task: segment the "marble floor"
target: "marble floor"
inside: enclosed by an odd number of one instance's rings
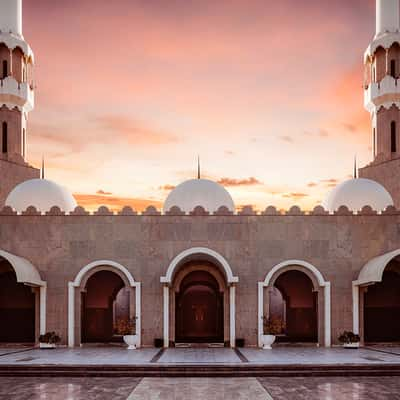
[[[256,378],[144,378],[128,398],[128,400],[201,400],[205,399],[222,400],[270,400],[272,399],[268,393],[259,382]]]
[[[0,348],[0,365],[84,365],[145,365],[150,363],[171,364],[224,364],[231,365],[245,362],[260,365],[309,365],[313,364],[334,365],[360,364],[365,365],[388,364],[400,364],[400,347],[392,347],[361,348],[357,350],[352,350],[340,348],[276,347],[271,350],[264,350],[253,348],[242,348],[237,351],[227,348],[174,348],[163,350],[152,348],[144,348],[137,350],[128,350],[123,347],[84,347],[75,349],[61,348],[53,350]]]
[[[312,378],[305,378],[143,378],[0,378],[0,400],[7,400],[180,400],[355,400],[400,400],[400,379],[396,377],[384,377]]]

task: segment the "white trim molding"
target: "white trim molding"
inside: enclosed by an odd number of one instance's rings
[[[169,310],[170,296],[169,291],[176,272],[184,263],[193,259],[197,259],[208,260],[216,264],[223,272],[228,286],[229,286],[229,318],[230,346],[235,348],[236,332],[236,306],[235,302],[236,296],[235,284],[239,283],[239,278],[233,275],[232,269],[224,257],[215,251],[208,248],[200,247],[194,247],[183,251],[174,258],[169,265],[165,276],[160,277],[160,281],[163,285],[163,342],[165,348],[169,347],[170,311]]]
[[[320,287],[323,288],[324,298],[324,347],[331,347],[331,286],[330,282],[325,280],[319,270],[311,264],[302,260],[288,260],[283,262],[282,262],[272,268],[267,274],[263,282],[258,282],[258,344],[261,348],[261,337],[263,333],[264,303],[264,289],[270,287],[272,279],[277,274],[283,273],[287,267],[293,267],[293,270],[296,270],[296,267],[302,267],[311,272],[311,273]]]
[[[383,274],[387,266],[392,260],[400,255],[400,249],[395,250],[373,258],[366,263],[359,272],[358,279],[352,282],[353,311],[353,331],[356,335],[360,333],[360,287],[364,287],[372,285],[383,281]]]
[[[211,261],[216,262],[222,268],[225,275],[226,279],[229,284],[234,283],[238,283],[239,279],[233,275],[232,271],[228,263],[224,257],[215,251],[207,248],[201,247],[194,247],[186,250],[177,255],[172,261],[168,267],[166,275],[160,278],[160,283],[171,284],[175,272],[183,262],[194,256],[202,256],[211,259]]]
[[[40,334],[46,334],[47,292],[47,282],[42,280],[38,270],[31,262],[26,259],[0,249],[0,258],[2,258],[9,262],[15,272],[18,283],[22,283],[29,286],[39,288],[39,330]]]
[[[108,270],[122,273],[131,287],[135,288],[135,305],[136,327],[136,333],[138,336],[138,346],[141,346],[141,283],[135,281],[128,269],[119,263],[109,260],[99,260],[88,264],[80,270],[73,281],[68,283],[68,347],[75,347],[75,289],[81,287],[82,283],[85,283],[84,278],[88,278],[88,276],[93,269],[100,267],[104,267],[104,270]]]

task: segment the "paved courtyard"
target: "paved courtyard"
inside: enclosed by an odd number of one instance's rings
[[[258,365],[339,365],[360,364],[364,365],[387,364],[400,364],[400,347],[385,347],[363,348],[356,350],[337,348],[283,347],[276,347],[272,350],[262,350],[254,348],[244,348],[235,350],[228,348],[171,348],[166,350],[153,348],[143,348],[139,350],[128,350],[124,347],[114,346],[116,347],[86,347],[70,349],[66,348],[59,348],[55,350],[47,350],[20,348],[0,348],[0,365],[107,365],[133,365],[162,364],[216,364],[227,365],[247,363]]]
[[[356,378],[205,378],[53,378],[0,378],[0,400],[11,400],[142,400],[272,400],[400,400],[400,379],[396,377],[384,377],[374,378],[358,377]]]
[[[0,399],[9,400],[139,400],[196,400],[200,399],[227,400],[368,400],[400,400],[400,380],[398,376],[388,377],[364,377],[269,377],[257,378],[253,377],[231,378],[152,378],[110,377],[0,377]],[[314,348],[277,347],[270,351],[247,348],[234,350],[226,348],[188,348],[162,349],[146,348],[131,352],[122,347],[87,347],[71,349],[44,350],[20,348],[0,348],[0,366],[6,367],[17,365],[37,366],[42,365],[80,365],[84,366],[99,365],[105,366],[120,365],[189,365],[196,364],[200,366],[207,364],[228,365],[328,365],[355,365],[400,364],[400,347],[384,347],[364,348],[357,350]]]

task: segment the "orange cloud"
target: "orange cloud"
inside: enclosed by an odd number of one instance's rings
[[[113,139],[115,136],[120,136],[129,143],[134,145],[147,144],[156,145],[174,143],[181,141],[177,136],[164,131],[151,128],[146,124],[140,121],[122,116],[114,115],[106,115],[95,118],[95,120],[99,126],[100,129],[111,132]]]
[[[148,206],[152,205],[159,209],[162,208],[162,202],[154,200],[137,198],[128,198],[113,196],[104,195],[82,194],[73,194],[78,204],[86,209],[86,210],[93,211],[97,210],[100,206],[107,206],[111,210],[115,212],[119,211],[125,206],[130,206],[135,210],[139,212],[145,210]]]
[[[263,185],[263,183],[256,178],[255,177],[251,177],[247,179],[242,179],[226,178],[226,177],[218,180],[218,183],[222,185],[223,186],[229,187],[240,186],[248,186]]]

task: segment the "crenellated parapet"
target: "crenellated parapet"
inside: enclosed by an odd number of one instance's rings
[[[396,215],[400,214],[400,210],[391,205],[384,210],[379,212],[375,210],[370,206],[366,205],[360,210],[355,212],[343,205],[333,212],[329,212],[319,205],[310,211],[304,211],[298,206],[293,206],[288,210],[279,210],[273,206],[269,206],[262,212],[255,210],[251,207],[246,207],[241,210],[234,212],[230,211],[223,206],[212,214],[199,205],[187,214],[178,207],[174,206],[169,210],[164,213],[159,210],[154,206],[150,205],[140,213],[134,210],[130,206],[126,206],[116,213],[105,206],[100,206],[97,210],[89,211],[80,206],[76,207],[72,212],[66,213],[56,206],[52,207],[49,211],[43,212],[38,211],[34,206],[30,206],[25,210],[19,213],[7,206],[0,210],[0,216],[13,216],[17,217],[30,216],[34,216],[57,217],[61,216],[80,217],[84,216],[97,217],[144,217],[152,216],[159,217],[173,217],[177,218],[194,217],[232,217],[236,218],[245,217],[311,217],[334,216],[379,216]]]

